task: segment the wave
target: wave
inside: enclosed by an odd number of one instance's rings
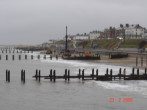
[[[95,81],[95,82],[97,85],[106,89],[116,90],[119,91],[130,92],[134,92],[147,96],[147,81],[123,81],[127,84],[123,84],[119,82],[116,83],[112,82],[107,82],[99,81]]]

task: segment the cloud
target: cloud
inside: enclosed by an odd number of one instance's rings
[[[102,30],[107,27],[112,26],[117,26],[121,23],[139,24],[147,27],[146,21],[147,17],[145,14],[147,9],[145,4],[147,4],[146,0],[90,0],[0,0],[0,27],[0,44],[18,44],[22,43],[27,44],[27,43],[31,44],[35,44],[47,41],[53,38],[63,38],[65,35],[65,26],[68,25],[68,33],[71,34],[83,33],[91,31],[96,29],[98,30]]]

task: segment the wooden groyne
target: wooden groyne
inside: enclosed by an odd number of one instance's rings
[[[56,70],[50,69],[50,71],[48,75],[41,75],[41,70],[36,69],[35,74],[35,75],[31,77],[34,78],[35,78],[35,80],[41,81],[41,79],[47,79],[51,81],[52,82],[56,82],[57,79],[68,81],[72,80],[70,79],[88,80],[102,81],[106,81],[123,80],[147,80],[147,68],[145,68],[143,74],[142,72],[141,74],[139,69],[137,69],[132,68],[132,72],[130,74],[126,74],[126,69],[121,70],[123,69],[120,68],[118,72],[118,74],[113,74],[113,70],[107,68],[106,71],[107,72],[103,75],[99,75],[99,73],[98,69],[94,70],[93,68],[91,74],[85,74],[85,70],[83,69],[79,69],[78,74],[74,75],[72,75],[71,76],[70,71],[69,69],[65,69],[65,71],[64,75],[60,75],[56,74]],[[24,69],[22,69],[20,73],[21,82],[25,83],[26,79],[26,73]],[[7,69],[6,72],[6,82],[10,83],[10,72],[11,74],[10,70]],[[136,73],[135,71],[136,70]]]
[[[42,77],[43,78],[46,79],[50,79],[50,81],[54,81],[54,82],[58,79],[64,79],[65,81],[67,80],[69,81],[71,79],[75,79],[90,80],[96,80],[105,81],[120,80],[147,80],[147,71],[146,67],[144,73],[140,74],[139,69],[137,69],[137,74],[135,74],[135,70],[133,67],[132,72],[132,73],[128,75],[126,73],[126,69],[123,70],[123,72],[121,68],[120,68],[118,73],[117,75],[113,75],[113,71],[111,68],[109,73],[109,69],[106,69],[106,74],[102,75],[99,75],[98,69],[97,68],[96,73],[94,73],[94,69],[92,69],[92,73],[89,75],[86,74],[85,76],[85,70],[83,69],[84,70],[79,69],[79,73],[76,75],[70,75],[70,70],[65,69],[65,74],[63,75],[56,75],[56,70],[52,70],[51,68],[50,73],[50,74],[45,76],[41,76],[41,70],[36,70],[36,74],[32,77],[34,78],[35,78],[35,79],[40,81]]]

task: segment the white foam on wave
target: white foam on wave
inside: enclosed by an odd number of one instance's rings
[[[83,67],[87,66],[88,67],[97,66],[94,64],[88,63],[79,61],[75,61],[71,60],[73,61],[69,60],[65,60],[59,59],[57,60],[53,58],[53,60],[42,60],[42,62],[56,63],[60,64],[58,63],[62,64],[66,64],[77,67],[82,66]]]
[[[145,95],[147,96],[147,81],[137,81],[137,83],[132,83],[134,82],[124,85],[126,84],[122,84],[118,82],[119,83],[107,82],[99,81],[95,81],[95,82],[97,85],[106,89],[117,90],[118,91],[131,92],[135,92],[140,94]]]

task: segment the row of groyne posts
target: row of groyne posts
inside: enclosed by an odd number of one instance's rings
[[[33,53],[33,51],[28,51],[30,50],[26,51],[20,50],[13,48],[1,48],[0,51],[1,49],[1,53]]]
[[[41,78],[48,79],[50,79],[50,81],[54,81],[55,83],[56,79],[65,79],[65,81],[75,78],[85,80],[97,80],[106,81],[119,80],[123,79],[121,80],[147,80],[147,68],[145,68],[145,70],[143,74],[141,74],[139,73],[139,69],[137,69],[137,74],[135,74],[135,70],[136,69],[132,68],[132,73],[130,75],[126,75],[126,69],[123,70],[123,72],[121,68],[119,69],[119,73],[117,75],[113,75],[113,71],[114,70],[110,69],[110,73],[108,67],[106,70],[106,74],[104,75],[99,75],[98,68],[96,71],[96,75],[94,69],[92,69],[92,74],[88,75],[85,75],[85,72],[83,68],[83,70],[79,69],[79,73],[76,75],[70,75],[70,70],[66,69],[65,70],[65,74],[61,76],[62,75],[58,76],[60,75],[56,75],[56,70],[52,70],[51,68],[50,73],[50,74],[46,76],[41,76],[41,72],[40,70],[36,70],[36,74],[32,77],[34,78],[39,81],[40,81]]]
[[[132,73],[128,75],[126,73],[126,69],[123,69],[123,72],[121,68],[119,70],[118,74],[113,75],[113,71],[114,70],[110,69],[110,72],[108,68],[106,70],[106,74],[102,75],[99,75],[99,72],[97,68],[96,70],[96,74],[95,75],[95,70],[93,69],[92,68],[92,73],[89,75],[85,74],[85,70],[83,69],[79,69],[79,73],[76,75],[70,75],[70,71],[69,69],[65,69],[65,74],[63,75],[56,75],[56,70],[50,69],[50,74],[45,76],[41,76],[41,70],[36,69],[35,75],[33,76],[32,77],[39,81],[42,79],[40,78],[49,79],[50,79],[51,82],[56,82],[56,79],[64,79],[66,81],[70,81],[70,79],[74,79],[91,80],[97,80],[104,81],[121,80],[147,80],[147,68],[145,68],[144,73],[140,74],[139,69],[137,69],[136,75],[135,72],[135,68],[132,68]],[[6,70],[6,82],[10,82],[10,70]],[[25,70],[22,69],[21,72],[21,81],[24,82],[25,82]]]
[[[14,54],[15,52],[18,53],[33,53],[33,51],[29,51],[25,52],[27,51],[23,51],[19,50],[21,51],[17,50],[13,49],[15,50],[10,50],[9,49],[9,53],[11,53],[11,51],[13,51]],[[5,53],[8,53],[7,51],[8,51],[7,49],[2,50],[1,48],[1,50],[3,54],[5,50]],[[6,60],[10,59],[9,58],[9,55],[7,54],[6,54],[5,59]],[[25,61],[26,60],[28,59],[28,55],[25,54],[24,57]],[[21,60],[22,60],[22,56],[24,55],[18,55],[18,59]],[[17,55],[12,55],[12,57],[11,57],[13,61],[15,60],[15,56]],[[44,53],[43,59],[47,59],[46,53],[45,55]],[[40,59],[41,57],[41,55],[37,55],[37,59]],[[34,55],[31,55],[31,59],[33,60],[34,59]],[[53,57],[51,54],[49,58],[50,58],[50,59],[51,61]],[[56,60],[58,60],[58,55],[55,55]],[[0,60],[2,60],[2,56],[0,53]]]
[[[6,82],[10,82],[10,70],[6,70]],[[25,82],[25,70],[22,69],[21,72],[21,81],[24,82]]]
[[[141,57],[136,57],[136,66],[139,66],[139,64],[142,68],[144,64],[144,60],[145,62],[147,67],[147,55],[145,59],[143,56],[139,56]]]

